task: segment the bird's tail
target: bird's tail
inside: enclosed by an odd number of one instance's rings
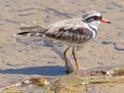
[[[45,29],[39,26],[32,26],[28,27],[22,27],[19,29],[23,31],[18,33],[17,33],[12,36],[16,36],[19,35],[30,36],[41,36],[41,37],[45,35],[45,31],[46,33],[47,29]]]

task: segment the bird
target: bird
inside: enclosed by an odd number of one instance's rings
[[[98,11],[91,11],[86,13],[85,13],[82,17],[72,18],[61,20],[52,24],[51,24],[46,27],[37,26],[25,27],[20,27],[20,31],[21,30],[24,32],[15,33],[18,35],[32,36],[36,36],[46,38],[54,41],[55,42],[61,42],[63,44],[67,45],[67,47],[63,52],[65,64],[66,69],[66,73],[70,73],[69,69],[69,65],[67,59],[67,53],[70,48],[72,48],[72,54],[74,61],[74,71],[78,71],[79,69],[79,64],[76,56],[75,49],[78,45],[79,47],[83,45],[87,42],[95,38],[96,38],[97,35],[99,31],[98,30],[100,24],[102,23],[106,23],[110,24],[111,22],[104,18],[103,17],[102,13],[101,13]]]

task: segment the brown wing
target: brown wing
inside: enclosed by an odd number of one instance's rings
[[[79,43],[77,44],[83,43],[87,41],[92,38],[92,34],[94,34],[86,28],[88,28],[88,25],[82,21],[82,18],[71,18],[71,19],[60,21],[49,26],[48,31],[46,33],[47,36],[53,38],[60,40],[65,41],[72,43]]]
[[[93,32],[92,34],[92,32],[85,28],[81,27],[74,29],[76,28],[70,28],[66,29],[62,27],[57,30],[59,31],[54,31],[56,32],[52,31],[53,32],[55,33],[49,33],[51,32],[47,33],[46,32],[46,36],[57,39],[58,40],[66,41],[70,43],[75,43],[80,44],[85,42],[91,39],[92,37]]]

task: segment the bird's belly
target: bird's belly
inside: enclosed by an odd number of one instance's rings
[[[50,37],[45,38],[48,40],[49,40],[49,41],[54,43],[60,46],[64,46],[75,47],[82,47],[83,45],[86,41],[81,40],[77,39],[79,40],[66,39],[66,38],[61,39]]]
[[[82,44],[90,40],[91,38],[91,36],[87,35],[82,35],[76,34],[72,36],[71,35],[65,36],[67,35],[63,36],[65,35],[60,36],[56,36],[55,34],[50,35],[52,34],[46,36],[46,37],[52,40],[54,43],[59,44],[71,46],[82,46]]]

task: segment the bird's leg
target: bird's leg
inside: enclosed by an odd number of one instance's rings
[[[72,53],[75,63],[75,70],[77,71],[79,68],[78,62],[75,54],[75,47],[72,48]]]
[[[66,73],[69,74],[70,73],[69,66],[68,64],[66,55],[68,50],[69,50],[69,47],[67,47],[64,52],[64,56],[66,68]]]

